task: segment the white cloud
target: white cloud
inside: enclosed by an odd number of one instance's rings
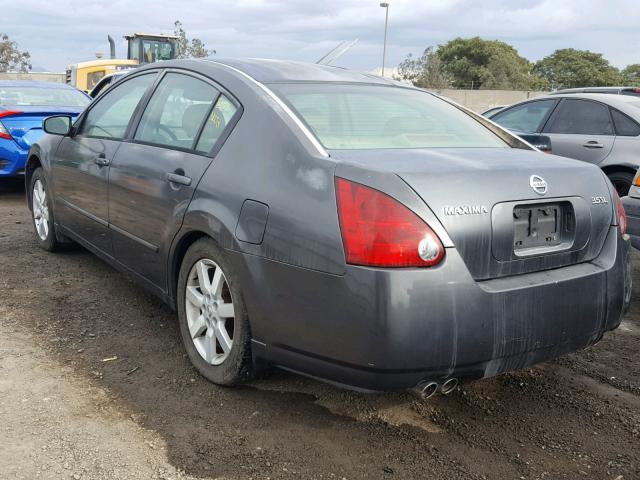
[[[339,65],[371,70],[380,64],[384,14],[378,0],[272,0],[191,0],[187,2],[159,0],[115,1],[79,0],[24,0],[18,8],[3,9],[3,30],[33,55],[33,64],[62,72],[67,64],[92,58],[97,50],[108,52],[107,33],[117,39],[119,56],[126,55],[121,36],[137,31],[170,33],[175,19],[180,19],[189,36],[198,37],[224,57],[267,57],[314,61],[342,40],[360,39],[359,44],[341,58]],[[601,52],[617,66],[638,62],[640,13],[634,0],[597,1],[593,0],[566,0],[562,2],[546,0],[465,0],[390,0],[388,66],[396,66],[409,52],[418,53],[428,45],[436,45],[458,36],[476,36],[503,40],[512,44],[526,57],[535,60],[551,53],[557,48],[572,47]]]

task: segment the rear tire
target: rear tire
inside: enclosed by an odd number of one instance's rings
[[[630,188],[631,188],[635,174],[628,172],[619,171],[608,174],[608,177],[612,183],[620,197],[627,196]]]
[[[38,167],[32,175],[28,193],[30,200],[32,219],[36,239],[40,247],[48,251],[53,252],[62,250],[70,241],[65,237],[57,232],[52,204],[51,196],[42,167]]]
[[[214,241],[208,238],[203,238],[195,242],[187,251],[181,265],[178,282],[177,301],[180,331],[188,355],[193,365],[205,378],[218,385],[233,386],[251,377],[250,325],[239,283],[226,254]]]

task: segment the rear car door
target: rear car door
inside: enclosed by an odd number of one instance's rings
[[[143,111],[138,114],[139,122],[130,139],[121,146],[111,166],[109,186],[109,218],[115,256],[118,261],[163,292],[167,291],[166,278],[167,256],[173,239],[181,225],[184,214],[199,181],[212,160],[220,142],[236,117],[239,105],[227,94],[204,78],[193,74],[168,70],[158,84]]]
[[[553,153],[557,155],[573,158],[597,164],[603,161],[611,152],[615,139],[615,130],[608,106],[599,102],[583,99],[564,98],[551,116],[543,129],[543,133],[551,138]]]
[[[110,255],[112,250],[110,236],[108,230],[108,208],[107,197],[109,166],[117,151],[140,101],[153,83],[157,73],[151,73],[135,77],[123,82],[99,99],[82,117],[76,131],[62,140],[56,152],[52,165],[53,177],[55,186],[56,214],[61,224],[105,254]]]

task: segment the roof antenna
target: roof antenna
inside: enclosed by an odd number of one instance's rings
[[[358,43],[359,39],[356,39],[350,42],[345,41],[341,42],[335,47],[328,52],[316,62],[316,64],[325,65],[330,65],[350,49],[356,44]]]

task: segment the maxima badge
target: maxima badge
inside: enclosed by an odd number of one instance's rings
[[[532,175],[529,182],[532,189],[539,195],[543,195],[547,193],[547,184],[545,180],[541,177],[537,175]]]

